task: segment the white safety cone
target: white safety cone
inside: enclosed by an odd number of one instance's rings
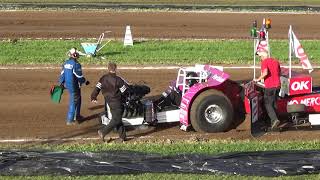
[[[126,28],[124,40],[124,46],[133,46],[133,40],[131,30],[129,25],[127,25]]]

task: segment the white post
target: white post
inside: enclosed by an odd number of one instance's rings
[[[292,28],[290,24],[289,31],[289,78],[291,78],[291,67],[292,69],[291,65],[292,53],[291,55],[292,51],[292,46],[291,48],[292,44]]]
[[[254,64],[254,76],[253,74],[254,78],[253,79],[257,78],[256,77],[256,40],[257,39],[253,38],[253,50]]]
[[[270,46],[269,41],[268,32],[266,29],[266,37],[267,45],[268,57],[271,57]]]

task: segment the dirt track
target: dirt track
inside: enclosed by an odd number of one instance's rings
[[[1,139],[39,138],[48,139],[74,138],[85,137],[96,137],[97,127],[97,122],[95,115],[103,110],[103,100],[100,94],[100,104],[96,105],[89,102],[90,93],[95,85],[95,81],[105,72],[102,70],[85,70],[84,73],[88,79],[92,82],[89,86],[83,87],[82,92],[83,101],[82,114],[88,119],[84,122],[74,126],[66,126],[65,122],[68,100],[68,93],[65,94],[61,104],[53,104],[49,98],[49,87],[56,82],[59,72],[58,70],[0,70],[1,79],[0,84],[0,110],[0,120],[1,128],[0,135]],[[246,139],[251,137],[246,133],[233,130],[226,133],[208,134],[204,134],[192,132],[182,132],[176,124],[166,126],[162,126],[158,128],[152,128],[141,130],[129,131],[129,135],[138,137],[143,136],[164,139],[187,139],[197,137],[203,138],[232,139]],[[156,95],[161,93],[167,86],[169,81],[175,78],[176,74],[176,70],[143,70],[139,71],[133,70],[121,70],[119,73],[131,83],[142,83],[141,80],[151,87],[152,93],[149,95]],[[275,133],[263,136],[261,139],[269,140],[282,139],[299,139],[312,140],[320,135],[320,131],[310,132],[300,131],[296,132]],[[252,78],[252,70],[226,70],[234,80],[245,80]],[[315,81],[319,81],[319,73],[317,73]],[[161,73],[161,79],[157,78]]]
[[[252,14],[246,13],[199,13],[165,12],[125,12],[112,12],[102,11],[98,12],[90,11],[74,11],[70,12],[54,11],[45,12],[41,11],[31,12],[33,11],[18,11],[16,12],[1,12],[0,17],[0,38],[83,38],[88,37],[93,38],[97,38],[101,32],[108,30],[113,32],[107,35],[110,38],[124,38],[125,25],[131,25],[133,37],[137,39],[142,38],[166,38],[170,39],[175,38],[207,39],[216,38],[223,38],[228,39],[233,38],[238,39],[249,38],[249,31],[253,21],[257,20],[260,27],[263,18],[268,17],[272,19],[272,27],[270,35],[270,39],[286,39],[289,25],[292,25],[299,38],[304,39],[319,39],[320,35],[318,31],[320,24],[319,20],[320,14],[260,14],[256,13]]]
[[[128,13],[88,12],[0,12],[0,38],[64,38],[95,37],[104,30],[110,30],[114,33],[109,37],[122,38],[125,24],[132,25],[134,38],[247,38],[252,19],[261,19],[265,16],[261,14],[249,14],[199,13]],[[48,91],[50,86],[56,82],[59,71],[55,70],[0,70],[0,118],[0,139],[41,138],[56,139],[82,137],[96,137],[97,123],[93,115],[101,111],[102,105],[93,105],[89,103],[89,95],[97,79],[102,75],[103,71],[99,70],[88,70],[83,72],[92,83],[89,87],[83,87],[83,102],[82,111],[88,120],[79,125],[70,127],[65,125],[65,120],[67,108],[67,93],[63,98],[62,103],[58,105],[50,103]],[[299,33],[299,37],[305,39],[320,39],[318,31],[320,24],[317,20],[320,15],[283,15],[269,14],[273,21],[272,38],[287,38],[287,25],[292,24]],[[195,137],[231,139],[246,139],[250,137],[244,132],[231,131],[227,133],[209,134],[203,134],[192,132],[181,132],[175,124],[159,128],[128,132],[132,136],[151,136],[165,139],[176,138],[191,138]],[[152,88],[152,95],[159,94],[168,84],[171,79],[175,78],[176,70],[145,70],[141,71],[131,70],[122,70],[121,74],[130,81],[137,83],[143,80]],[[285,139],[298,140],[313,140],[320,136],[320,131],[309,132],[305,131],[274,133],[259,138],[265,140]],[[239,70],[237,71],[229,71],[233,80],[243,80],[252,78],[251,70]],[[319,72],[314,72],[314,82],[319,82]],[[161,73],[161,79],[158,78]],[[102,103],[102,97],[99,102]]]

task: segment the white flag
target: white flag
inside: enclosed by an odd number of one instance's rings
[[[301,64],[303,69],[307,69],[310,74],[313,70],[312,66],[309,60],[307,55],[302,47],[302,46],[292,30],[293,29],[289,29],[289,37],[291,41],[291,48],[290,46],[291,51],[295,57],[299,58]]]

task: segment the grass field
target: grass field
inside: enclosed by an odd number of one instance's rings
[[[151,143],[147,142],[120,144],[97,144],[93,143],[87,144],[71,144],[55,145],[51,144],[39,145],[1,145],[0,149],[21,149],[26,150],[33,149],[44,149],[50,151],[64,151],[91,152],[95,152],[113,150],[130,150],[153,153],[159,153],[165,155],[171,155],[185,153],[210,154],[213,155],[230,152],[266,151],[269,150],[316,150],[320,149],[320,141],[306,141],[308,142],[294,141],[289,142],[281,141],[268,142],[252,141],[241,141],[223,140],[225,141],[217,140],[211,140],[203,142],[186,141],[182,142],[170,142],[172,143],[163,142]],[[96,176],[71,177],[63,176],[53,177],[47,176],[25,177],[1,177],[1,179],[39,179],[43,180],[52,179],[131,179],[208,179],[268,179],[264,177],[251,177],[245,176],[223,175],[199,174],[159,174],[145,173],[147,174],[129,175]],[[320,175],[306,175],[304,176],[280,177],[276,179],[319,179]]]
[[[144,4],[182,4],[186,5],[186,4],[209,5],[263,5],[270,5],[287,6],[291,6],[295,5],[299,6],[312,5],[320,5],[320,1],[318,0],[307,0],[309,1],[303,0],[0,0],[1,3],[121,3]]]
[[[241,141],[225,140],[205,140],[198,142],[193,141],[195,140],[184,140],[186,141],[172,142],[162,141],[152,142],[143,142],[120,144],[111,143],[109,144],[105,143],[99,144],[94,143],[84,144],[67,144],[55,145],[47,144],[39,146],[38,145],[32,146],[16,146],[19,148],[28,149],[29,147],[33,148],[38,148],[57,151],[84,151],[95,152],[111,150],[131,150],[143,152],[154,153],[158,153],[164,155],[171,155],[185,153],[193,153],[202,154],[215,155],[223,153],[236,152],[261,151],[284,150],[320,150],[320,140],[308,141],[277,141],[269,142],[250,140]]]
[[[103,49],[98,52],[98,57],[90,57],[82,56],[80,60],[82,64],[95,64],[102,65],[111,60],[123,65],[158,65],[162,64],[167,65],[194,65],[195,63],[212,64],[234,64],[253,65],[253,42],[249,40],[179,40],[161,41],[151,40],[147,41],[135,42],[134,47],[124,47],[122,42],[116,41],[111,42]],[[22,40],[14,43],[7,41],[0,42],[0,47],[1,51],[0,58],[0,65],[8,65],[21,64],[25,65],[40,64],[61,64],[67,58],[66,53],[70,48],[74,46],[83,51],[78,40]],[[285,40],[272,40],[270,43],[272,56],[280,60],[285,66],[288,61],[288,42]],[[314,64],[320,63],[320,42],[317,40],[311,40],[309,41],[301,41],[310,61]],[[300,60],[296,59],[292,64],[298,64]]]

